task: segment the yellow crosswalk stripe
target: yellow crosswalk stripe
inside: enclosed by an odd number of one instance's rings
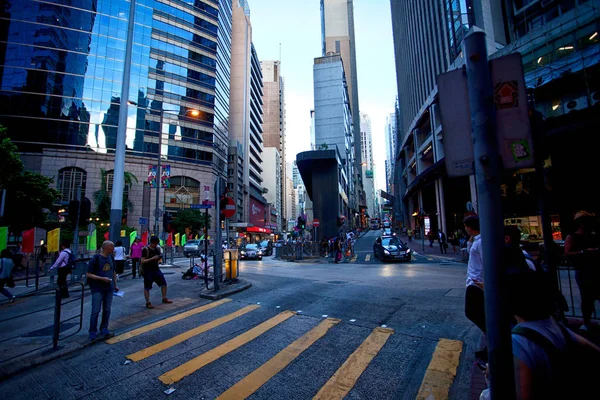
[[[331,318],[327,318],[317,326],[295,341],[272,358],[244,378],[219,396],[217,399],[225,400],[244,399],[250,396],[270,379],[282,370],[319,339],[325,335],[331,328],[340,322],[340,319]]]
[[[179,314],[173,316],[139,328],[115,337],[105,341],[109,344],[114,344],[134,337],[152,330],[200,313],[211,309],[223,304],[232,301],[226,298]]]
[[[367,254],[365,258],[365,262],[366,262],[370,261],[371,257],[371,254]]]
[[[219,318],[215,320],[197,327],[167,340],[129,355],[125,357],[132,361],[137,362],[176,345],[202,333],[219,326],[234,319],[261,307],[257,305],[251,305],[230,314]]]
[[[453,382],[459,364],[459,360],[463,345],[461,341],[445,339],[441,338],[438,343],[424,377],[416,399],[418,400],[433,399],[447,399],[449,394],[449,389]]]
[[[389,337],[394,333],[393,329],[377,327],[349,357],[312,399],[342,399],[348,394],[371,361],[378,353],[385,344]]]
[[[191,360],[175,368],[160,376],[158,379],[165,384],[171,384],[177,382],[196,371],[234,350],[251,341],[267,331],[295,315],[293,311],[285,311],[262,323],[254,328]]]

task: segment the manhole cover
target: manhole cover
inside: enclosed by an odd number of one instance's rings
[[[329,281],[326,283],[333,284],[345,284],[349,282],[341,281]]]
[[[33,337],[52,336],[53,334],[54,327],[53,325],[31,332],[30,332],[24,335],[21,336],[23,337]],[[77,323],[67,322],[61,324],[61,326],[60,331],[63,332],[69,329],[78,325]]]

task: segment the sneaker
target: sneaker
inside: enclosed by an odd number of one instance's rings
[[[579,331],[581,331],[585,332],[589,331],[589,326],[585,324],[584,324],[579,327]]]
[[[172,301],[167,298],[163,298],[162,301],[162,303],[166,304],[170,304],[174,302]]]
[[[14,303],[16,299],[16,296],[13,295],[9,300],[9,303]]]
[[[101,334],[105,336],[111,335],[113,333],[111,332],[106,328],[105,328],[101,330]]]
[[[147,304],[146,302],[146,308],[149,309],[154,309],[155,307],[150,303],[152,302],[148,302]]]
[[[97,333],[95,332],[90,332],[89,335],[89,340],[92,341],[97,339]]]

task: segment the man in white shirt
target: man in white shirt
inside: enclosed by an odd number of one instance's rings
[[[481,240],[479,220],[478,216],[474,215],[469,215],[463,221],[464,227],[468,235],[472,237],[473,241],[469,251],[469,257],[467,269],[466,289],[465,300],[465,315],[470,320],[485,334],[486,333],[485,314],[483,269]],[[487,355],[487,350],[483,349],[475,353],[480,358],[485,359]]]

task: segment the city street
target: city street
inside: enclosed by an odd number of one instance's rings
[[[170,388],[176,389],[169,397],[204,399],[222,398],[299,399],[326,397],[377,399],[413,399],[433,387],[449,390],[451,399],[470,399],[471,370],[474,352],[480,344],[480,333],[463,315],[465,264],[440,262],[380,263],[349,263],[339,264],[286,262],[269,258],[262,261],[242,261],[240,277],[253,284],[251,288],[216,302],[200,299],[198,281],[183,281],[180,276],[190,262],[184,259],[177,262],[182,268],[168,268],[169,296],[176,302],[165,309],[144,310],[140,280],[125,278],[120,285],[127,295],[114,300],[112,321],[120,321],[110,326],[116,334],[110,343],[100,342],[0,382],[3,397],[12,399],[157,398]],[[362,254],[370,248],[378,232],[371,232],[357,242],[357,253]],[[78,336],[82,339],[86,336],[89,316],[89,299],[85,300],[83,330]],[[437,367],[440,357],[447,359],[449,367],[440,372]],[[10,306],[25,307],[30,299]],[[152,326],[157,321],[163,321],[163,326]],[[140,328],[128,336],[122,335]]]

